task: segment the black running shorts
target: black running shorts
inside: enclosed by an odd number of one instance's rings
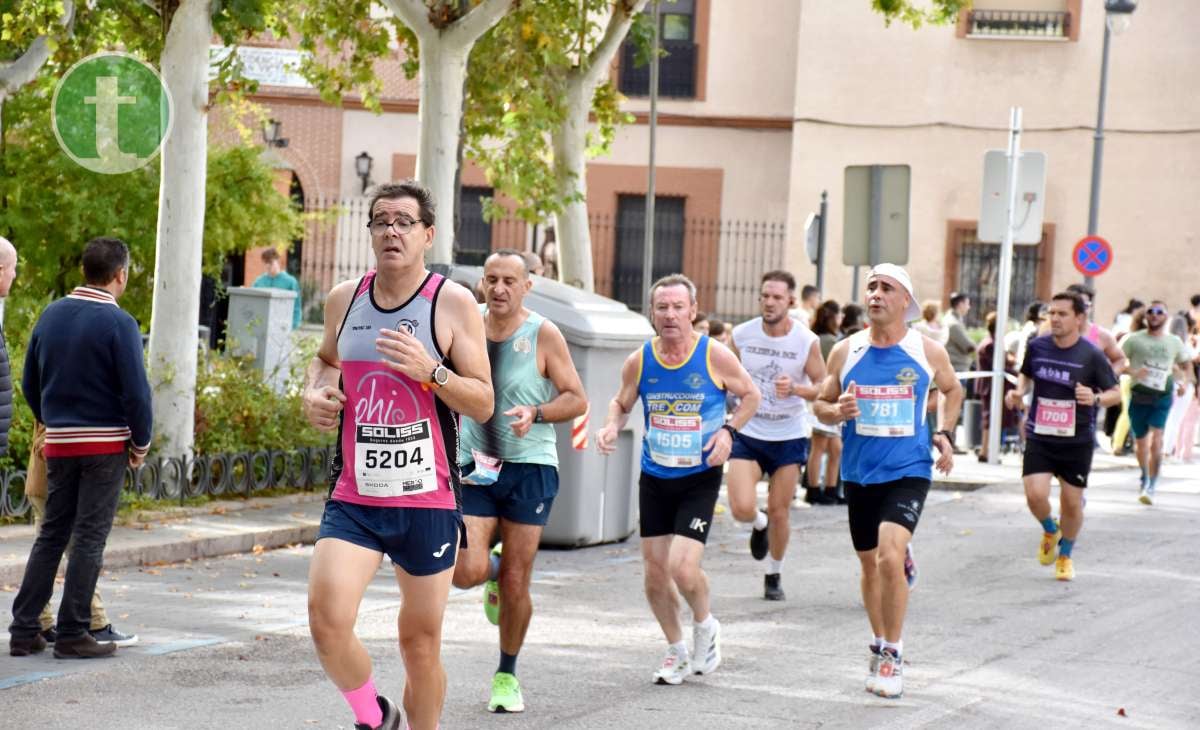
[[[1094,445],[1090,442],[1080,444],[1068,443],[1064,444],[1048,443],[1040,439],[1027,437],[1023,460],[1022,476],[1046,473],[1055,475],[1061,482],[1075,487],[1086,488],[1094,452]]]
[[[851,482],[844,482],[852,544],[856,551],[868,551],[877,548],[879,527],[882,522],[890,522],[904,526],[911,534],[915,532],[931,482],[926,479],[915,477],[907,477],[889,482],[867,485]]]
[[[642,472],[639,483],[640,531],[641,537],[654,537],[675,534],[705,543],[709,533],[723,475],[722,467],[714,467],[703,472],[676,479],[665,479]]]

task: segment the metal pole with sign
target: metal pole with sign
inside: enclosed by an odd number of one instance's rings
[[[843,264],[853,266],[852,301],[858,302],[859,266],[871,267],[884,262],[906,265],[908,259],[910,188],[911,168],[907,165],[858,165],[845,167],[843,195]]]
[[[1013,245],[1020,159],[1020,140],[1022,121],[1022,109],[1015,107],[1011,109],[1010,134],[1007,152],[1008,171],[1007,184],[1006,224],[1001,245],[995,329],[993,337],[992,384],[990,399],[988,450],[988,464],[998,464],[1001,433],[1006,351],[1003,340],[1007,325],[1012,272]]]

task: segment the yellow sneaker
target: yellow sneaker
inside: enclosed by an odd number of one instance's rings
[[[1044,533],[1040,542],[1038,550],[1038,559],[1041,564],[1047,566],[1055,562],[1057,545],[1062,534],[1060,528],[1054,533]]]
[[[1066,556],[1061,556],[1057,558],[1055,572],[1055,579],[1061,581],[1071,581],[1075,576],[1072,559]]]

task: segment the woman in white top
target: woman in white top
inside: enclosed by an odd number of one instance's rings
[[[941,321],[940,312],[940,303],[935,300],[928,300],[922,304],[922,319],[915,322],[912,327],[922,334],[940,344],[945,344],[948,338],[949,330]]]

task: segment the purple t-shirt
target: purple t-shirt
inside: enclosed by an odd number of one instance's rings
[[[1082,338],[1069,348],[1059,348],[1051,335],[1043,335],[1030,341],[1020,373],[1034,380],[1033,401],[1026,424],[1028,438],[1062,444],[1089,444],[1093,442],[1096,422],[1096,407],[1083,407],[1076,402],[1075,386],[1080,383],[1097,391],[1107,390],[1118,384],[1111,365],[1102,351],[1090,342]]]

